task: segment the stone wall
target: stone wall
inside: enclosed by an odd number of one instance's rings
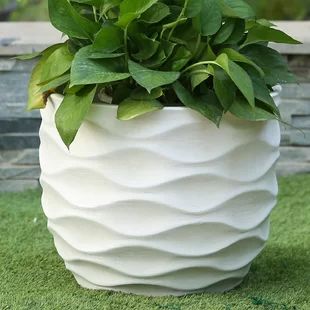
[[[29,188],[37,188],[40,171],[38,156],[38,148],[39,144],[38,131],[40,124],[40,116],[38,112],[29,112],[25,109],[27,98],[27,86],[30,72],[35,61],[23,62],[11,58],[13,55],[25,53],[31,50],[42,49],[45,43],[50,44],[57,40],[54,32],[48,37],[50,41],[42,42],[45,37],[38,35],[39,42],[33,43],[27,39],[27,35],[23,36],[20,42],[11,38],[1,39],[1,22],[0,25],[0,191],[17,191]],[[295,173],[310,173],[310,45],[305,45],[297,51],[295,46],[293,51],[284,46],[280,47],[281,52],[287,55],[291,70],[298,75],[298,84],[285,85],[281,94],[282,100],[281,110],[284,120],[293,126],[282,125],[282,138],[281,157],[277,169],[280,176]],[[28,28],[34,26],[32,24],[27,28],[30,33],[40,31],[36,28],[32,28],[32,32]],[[42,27],[47,32],[47,25],[43,23]],[[21,25],[16,25],[17,29],[21,29]],[[10,33],[14,32],[14,28]]]

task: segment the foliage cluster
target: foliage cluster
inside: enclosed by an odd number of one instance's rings
[[[73,141],[92,103],[108,96],[112,98],[112,104],[118,105],[118,120],[128,120],[164,108],[164,106],[181,104],[198,112],[219,126],[223,115],[229,112],[242,119],[257,121],[273,119],[280,119],[280,113],[270,93],[276,84],[294,81],[294,76],[289,72],[285,61],[280,54],[268,46],[269,42],[296,44],[300,43],[274,27],[274,25],[266,20],[256,18],[253,8],[244,0],[49,0],[49,11],[51,23],[68,37],[68,41],[50,47],[37,56],[41,57],[32,74],[29,89],[29,109],[45,108],[47,96],[54,92],[62,93],[64,98],[55,119],[58,130],[65,144],[69,146]]]

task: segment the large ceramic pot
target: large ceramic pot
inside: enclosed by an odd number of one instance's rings
[[[54,115],[62,99],[61,95],[52,95],[42,115],[40,158],[42,170],[41,182],[43,189],[42,203],[57,250],[80,285],[92,289],[103,289],[150,295],[181,295],[200,291],[221,292],[229,290],[240,284],[249,271],[252,261],[263,249],[269,234],[269,215],[275,205],[278,189],[275,171],[275,164],[279,156],[280,131],[278,122],[272,121],[255,123],[239,120],[230,114],[226,116],[219,129],[206,119],[190,109],[179,107],[173,107],[127,122],[118,121],[116,117],[117,107],[110,105],[93,105],[88,116],[69,151],[62,142],[55,127]]]

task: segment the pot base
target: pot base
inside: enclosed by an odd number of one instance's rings
[[[187,295],[205,293],[223,293],[234,289],[240,285],[243,281],[243,279],[233,279],[225,280],[213,285],[203,289],[191,290],[189,291],[175,290],[163,287],[159,287],[152,285],[137,285],[114,287],[116,288],[96,286],[92,284],[86,280],[76,275],[74,275],[77,282],[82,288],[93,290],[103,290],[108,291],[119,292],[127,294],[132,294],[140,296],[164,297],[167,296],[175,296],[177,297]]]

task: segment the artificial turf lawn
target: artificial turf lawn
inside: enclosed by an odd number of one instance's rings
[[[134,309],[143,310],[192,310],[221,309],[225,310],[236,309],[310,309],[310,175],[285,178],[280,180],[280,192],[279,203],[272,216],[272,229],[271,238],[266,248],[253,265],[249,275],[240,287],[228,293],[222,294],[201,294],[178,298],[174,297],[150,298],[140,297],[118,293],[89,291],[79,288],[72,276],[64,267],[54,248],[52,239],[46,228],[46,221],[40,207],[40,191],[32,191],[16,194],[0,194],[0,309],[53,309],[126,310]]]

